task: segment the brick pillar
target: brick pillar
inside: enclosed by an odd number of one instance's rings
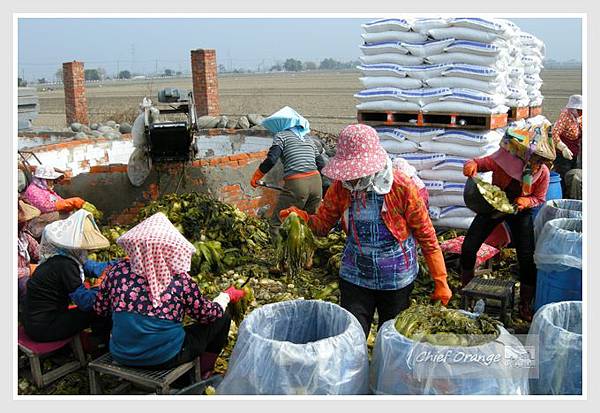
[[[65,106],[66,120],[69,125],[74,122],[77,122],[85,125],[89,124],[88,115],[88,109],[85,91],[84,62],[69,62],[63,63],[63,79],[65,99]]]
[[[192,69],[193,91],[197,115],[202,116],[206,115],[215,116],[220,115],[220,111],[218,85],[217,74],[216,51],[213,49],[199,49],[191,51],[191,63]]]

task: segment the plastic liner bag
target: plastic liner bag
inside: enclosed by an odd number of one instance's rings
[[[413,142],[409,141],[398,142],[397,140],[390,138],[384,138],[380,139],[380,143],[383,148],[389,153],[395,154],[410,153],[418,151],[418,144]]]
[[[435,78],[426,79],[422,81],[424,86],[435,87],[465,88],[484,92],[492,94],[499,94],[506,93],[506,82],[492,82],[460,77],[437,77]]]
[[[548,201],[542,206],[534,220],[534,235],[536,240],[539,238],[545,223],[554,219],[565,218],[582,218],[582,213],[583,203],[581,200],[567,199],[557,199]]]
[[[486,31],[478,30],[472,28],[460,27],[450,27],[446,28],[437,28],[427,31],[428,35],[435,39],[440,39],[453,38],[458,40],[473,41],[485,43],[490,43],[499,39],[504,39],[503,35]]]
[[[407,49],[410,54],[416,56],[424,57],[437,54],[444,52],[445,48],[454,42],[455,39],[446,37],[441,40],[438,40],[418,43],[416,42],[411,42],[407,41],[402,43],[402,46]],[[427,36],[423,35],[426,40]]]
[[[480,66],[487,66],[497,68],[505,68],[508,64],[508,55],[504,54],[500,54],[496,56],[489,56],[458,52],[452,53],[445,52],[440,54],[430,55],[424,58],[424,62],[432,64],[455,64],[459,63],[464,64],[468,64]]]
[[[404,142],[406,139],[406,135],[402,133],[400,129],[392,127],[375,127],[375,131],[376,130],[381,141],[386,140],[395,140],[399,142]]]
[[[364,75],[369,76],[391,76],[406,77],[405,66],[398,65],[392,64],[365,64],[357,66],[357,70],[358,69],[363,72]]]
[[[463,195],[445,194],[440,195],[431,195],[429,198],[429,205],[435,207],[458,206],[462,206],[466,207]]]
[[[470,28],[478,30],[491,32],[493,33],[502,34],[506,32],[507,28],[503,21],[499,21],[494,19],[488,19],[469,17],[457,17],[455,18],[451,18],[447,21],[451,26],[462,27]]]
[[[147,145],[147,141],[144,132],[145,127],[144,122],[144,113],[140,113],[136,118],[132,126],[131,133],[133,140],[133,146],[136,148],[143,148]]]
[[[528,370],[510,367],[506,363],[528,357],[525,349],[518,339],[499,326],[499,336],[494,340],[483,345],[468,347],[435,346],[424,342],[416,342],[400,334],[395,327],[395,319],[384,323],[378,334],[373,352],[370,376],[370,389],[373,394],[380,395],[406,394],[433,395],[443,394],[448,395],[528,395]]]
[[[449,24],[446,18],[420,18],[414,20],[412,24],[412,29],[415,31],[422,32],[424,33],[431,29],[438,28],[442,28],[449,27]]]
[[[250,313],[241,324],[225,378],[217,390],[217,394],[293,395],[297,394],[330,395],[368,394],[368,355],[364,333],[358,321],[351,313],[337,305],[319,300],[292,300],[263,306]]]
[[[410,32],[402,31],[384,31],[386,32],[368,33],[362,33],[361,36],[365,43],[374,43],[388,41],[413,42],[425,42],[428,38],[426,34],[416,32],[408,31]]]
[[[417,111],[421,108],[419,105],[413,102],[409,102],[394,100],[386,99],[388,100],[382,100],[362,102],[355,106],[359,110],[365,110],[388,111],[386,110],[395,111]]]
[[[359,47],[364,55],[373,55],[385,53],[396,53],[407,54],[408,50],[403,47],[400,42],[383,42],[379,43],[366,44]]]
[[[433,226],[437,228],[446,228],[457,229],[468,230],[472,223],[475,217],[439,217],[441,218],[432,221]]]
[[[506,49],[505,45],[500,42],[488,43],[466,40],[456,40],[444,50],[447,52],[459,52],[479,54],[486,55],[498,55],[501,51]]]
[[[583,237],[582,218],[560,218],[546,222],[536,243],[534,259],[538,270],[549,272],[559,272],[568,270],[569,267],[582,269],[582,241]]]
[[[434,102],[426,105],[422,108],[423,112],[442,112],[459,113],[482,114],[490,114],[507,113],[509,109],[506,105],[499,105],[492,108],[485,106],[463,102],[449,101],[445,101],[443,102]]]
[[[445,160],[447,154],[441,153],[432,153],[419,152],[413,153],[400,154],[397,156],[401,157],[418,170],[429,169],[436,164]]]
[[[505,97],[501,95],[492,95],[484,92],[467,89],[454,88],[451,93],[440,98],[441,101],[448,101],[463,102],[471,104],[484,106],[489,108],[493,108],[504,103],[505,101]]]
[[[550,395],[575,395],[582,394],[582,301],[564,301],[544,305],[535,313],[529,332],[526,345],[531,346],[539,345],[538,356],[538,377],[530,379],[531,394]]]
[[[463,174],[462,170],[458,170],[444,169],[438,170],[429,169],[425,170],[421,170],[417,173],[421,179],[438,180],[460,183],[464,183],[467,181],[467,177]]]
[[[409,31],[411,28],[411,21],[404,19],[391,18],[387,19],[380,19],[367,23],[361,25],[363,30],[368,33],[374,33],[386,31]]]
[[[363,64],[375,64],[382,63],[387,64],[410,65],[419,65],[423,64],[423,59],[422,57],[405,54],[391,53],[383,53],[381,54],[373,55],[359,56],[360,62]]]
[[[437,142],[454,143],[470,146],[483,146],[494,143],[499,144],[503,136],[503,134],[495,130],[468,131],[460,130],[450,130],[440,136],[434,137],[432,140]]]
[[[455,143],[433,142],[421,142],[419,145],[420,150],[427,152],[440,153],[444,153],[448,155],[452,155],[469,158],[470,159],[489,155],[495,152],[499,148],[498,144],[490,144],[483,146],[469,146]]]
[[[370,77],[361,77],[360,80],[364,87],[370,89],[370,88],[385,87],[395,87],[401,89],[413,89],[422,87],[422,81],[418,79],[414,79],[406,77],[403,78],[391,76],[372,76]]]

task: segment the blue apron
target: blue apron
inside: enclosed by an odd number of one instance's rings
[[[415,239],[411,234],[404,242],[400,243],[389,230],[381,217],[381,213],[384,202],[384,195],[380,195],[371,190],[362,196],[353,196],[349,210],[348,221],[348,235],[340,270],[340,277],[345,280],[361,287],[377,290],[395,290],[404,288],[414,281],[418,272],[418,265]]]

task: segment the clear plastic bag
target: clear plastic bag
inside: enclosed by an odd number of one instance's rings
[[[337,305],[319,300],[293,300],[262,306],[248,315],[241,324],[226,376],[217,390],[217,394],[254,394],[258,395],[281,394],[306,394],[329,395],[368,394],[368,358],[366,340],[360,324],[351,313]]]
[[[395,329],[395,319],[384,323],[378,334],[373,352],[370,374],[370,389],[373,394],[380,395],[408,394],[415,395],[469,395],[473,394],[490,395],[528,395],[528,369],[509,367],[502,362],[490,362],[487,366],[483,361],[495,356],[517,358],[528,357],[527,352],[517,338],[511,335],[503,328],[499,326],[500,334],[496,339],[483,345],[468,347],[453,347],[437,346],[427,343],[413,341],[402,335]],[[479,361],[470,361],[475,356]],[[429,357],[428,362],[422,359]],[[448,353],[447,359],[442,358]]]
[[[582,219],[578,218],[560,218],[546,222],[536,243],[534,258],[538,270],[549,272],[554,272],[567,271],[569,267],[573,268],[582,269],[582,240],[583,236],[582,227]]]
[[[548,201],[542,206],[535,219],[534,224],[534,233],[536,241],[539,238],[545,223],[553,219],[566,218],[582,218],[582,211],[583,203],[581,200],[563,199],[556,199]]]
[[[532,322],[527,341],[527,346],[539,343],[538,361],[539,371],[539,379],[530,379],[531,394],[555,395],[582,394],[582,301],[564,301],[556,303],[550,303],[540,308],[536,313]]]

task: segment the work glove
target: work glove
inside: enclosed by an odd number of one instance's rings
[[[232,303],[236,303],[240,301],[245,295],[245,291],[240,289],[236,289],[235,287],[231,286],[224,291],[230,298],[230,302]]]
[[[477,164],[474,160],[470,160],[466,162],[465,163],[463,167],[463,174],[468,177],[472,177],[476,175],[477,173]]]
[[[62,212],[69,212],[76,209],[81,209],[85,202],[82,198],[76,197],[72,197],[74,198],[70,198],[59,200],[57,200],[55,204],[57,211]]]
[[[96,278],[100,276],[103,272],[107,266],[112,265],[117,261],[103,262],[99,262],[92,260],[87,260],[84,264],[83,268],[85,273],[90,277]]]
[[[443,305],[447,305],[453,295],[447,283],[447,274],[444,259],[441,250],[433,253],[434,254],[425,255],[425,258],[430,275],[434,282],[434,291],[430,298],[435,301],[440,300]]]
[[[530,202],[528,198],[526,197],[517,197],[514,202],[517,207],[518,212],[519,211],[523,211],[522,210],[530,207]]]
[[[308,223],[309,219],[309,215],[307,212],[300,209],[296,207],[293,206],[286,209],[281,210],[279,214],[280,221],[284,221],[290,214],[290,213],[294,212],[306,223]]]
[[[258,183],[257,182],[263,178],[265,174],[259,169],[257,169],[254,173],[250,182],[250,185],[254,188],[258,187]]]
[[[572,160],[573,159],[573,155],[572,151],[568,148],[564,142],[560,141],[559,142],[556,146],[557,149],[561,151],[563,157],[568,160]]]
[[[32,276],[38,265],[36,264],[29,264],[29,275]]]

